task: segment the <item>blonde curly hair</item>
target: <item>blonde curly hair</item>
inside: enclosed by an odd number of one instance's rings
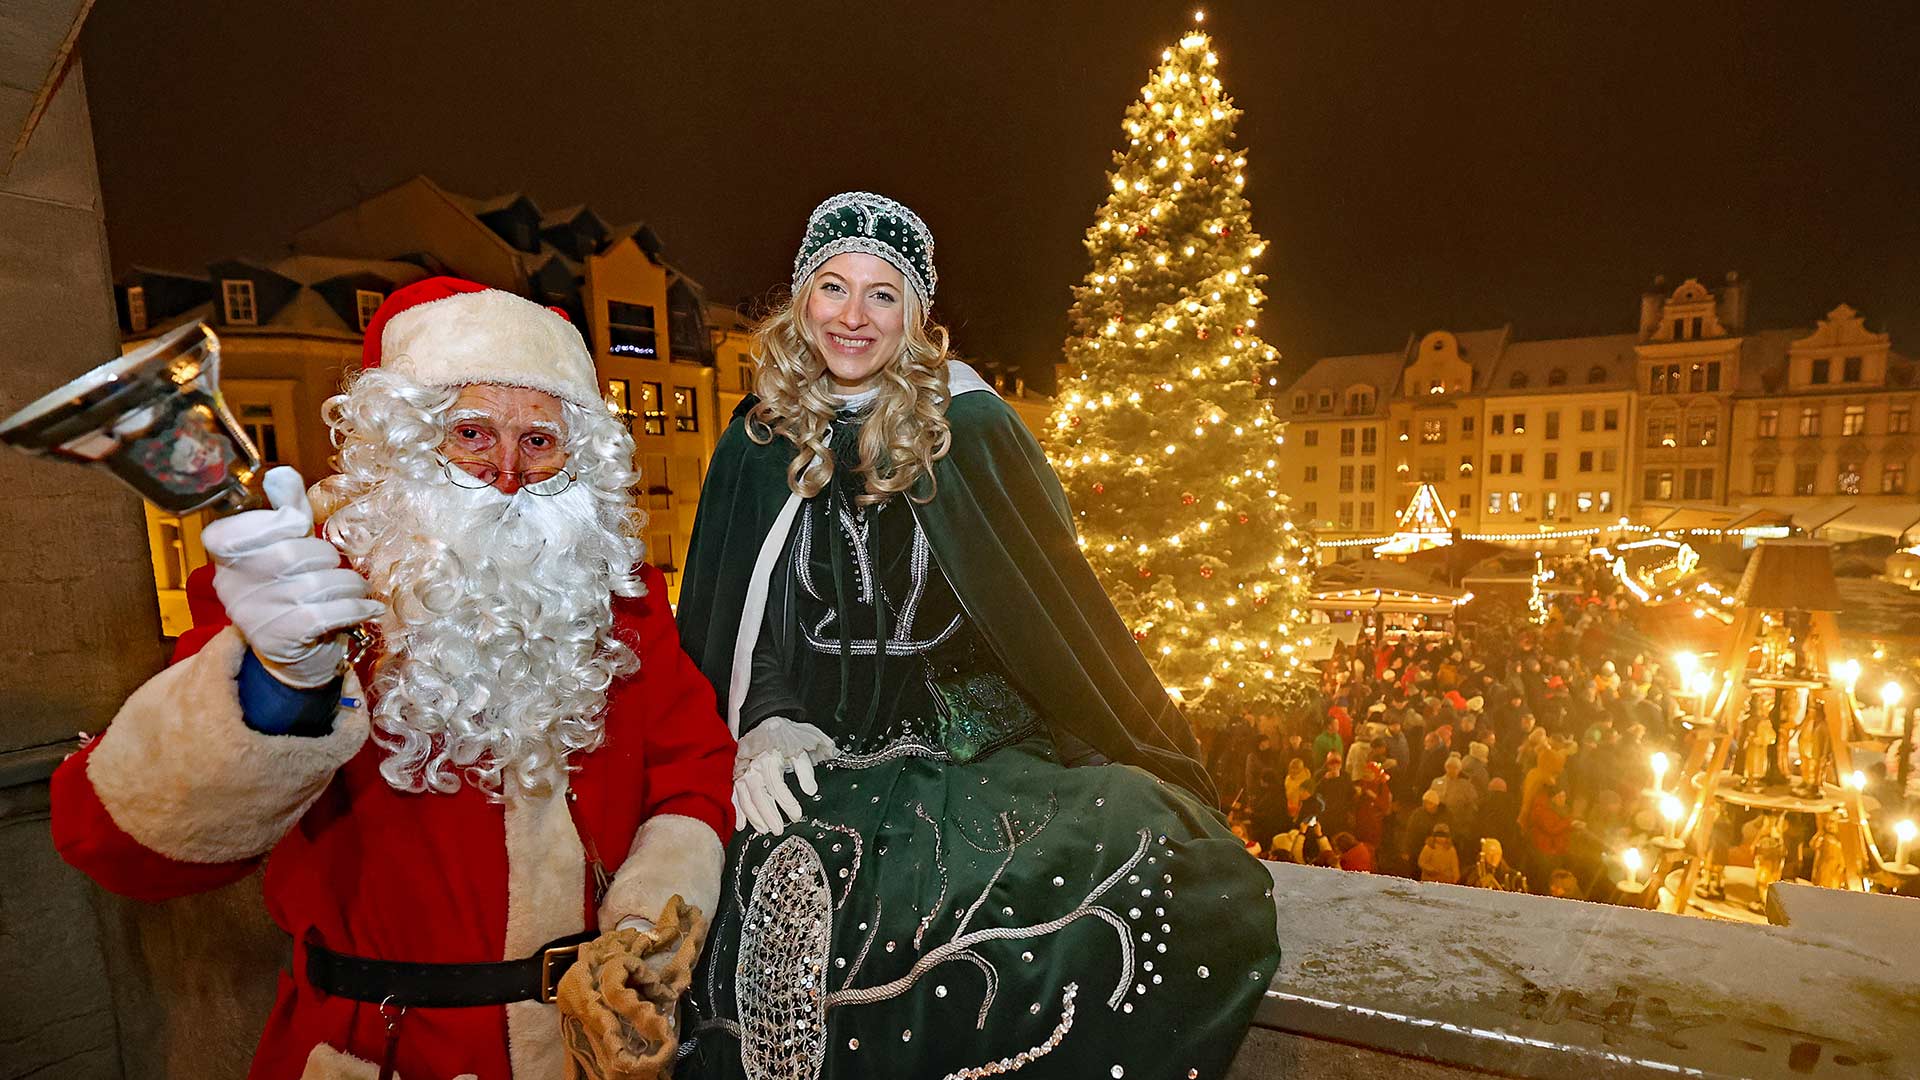
[[[900,289],[904,302],[904,334],[899,353],[879,371],[878,393],[860,432],[858,472],[865,478],[865,491],[856,500],[862,506],[879,504],[904,491],[917,503],[931,500],[934,489],[932,467],[950,448],[950,430],[947,420],[949,336],[932,318],[917,292],[910,287]],[[817,274],[757,324],[752,351],[756,367],[753,390],[760,399],[747,418],[746,433],[762,446],[779,436],[790,440],[798,450],[787,472],[790,488],[805,498],[822,491],[833,475],[836,460],[829,445],[831,423],[842,401],[833,388],[822,353],[804,319],[807,302],[817,285]],[[929,479],[922,496],[911,493],[922,476]]]

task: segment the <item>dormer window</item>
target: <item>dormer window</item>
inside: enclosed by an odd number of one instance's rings
[[[359,330],[365,332],[385,299],[384,294],[376,291],[355,289],[355,296]]]
[[[1322,390],[1317,396],[1316,404],[1318,411],[1331,411],[1333,404],[1333,397],[1331,392]]]
[[[1519,389],[1526,388],[1530,382],[1525,372],[1521,371],[1516,371],[1511,374],[1509,381],[1509,387],[1513,389]]]
[[[148,316],[143,286],[130,286],[126,292],[128,326],[131,331],[137,332],[146,330],[148,326]]]
[[[1293,401],[1293,408],[1295,412],[1307,412],[1309,405],[1309,395],[1304,393],[1295,393]]]
[[[1599,384],[1605,382],[1607,378],[1607,373],[1604,367],[1597,365],[1590,368],[1586,380],[1589,385]]]
[[[257,325],[257,316],[254,283],[246,279],[223,279],[221,283],[224,315],[224,322],[233,325]]]
[[[1564,369],[1556,367],[1550,370],[1547,377],[1547,386],[1552,387],[1561,386],[1565,384],[1567,380],[1567,374]]]

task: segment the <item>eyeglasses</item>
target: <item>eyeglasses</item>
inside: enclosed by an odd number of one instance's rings
[[[521,490],[536,496],[551,496],[561,494],[574,483],[576,476],[564,468],[552,467],[540,467],[524,470],[503,470],[490,463],[474,459],[451,459],[441,458],[442,467],[450,483],[463,489],[474,490],[494,486],[502,475],[518,476]]]

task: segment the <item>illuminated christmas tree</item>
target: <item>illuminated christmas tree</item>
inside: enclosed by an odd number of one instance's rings
[[[1048,431],[1048,450],[1077,514],[1081,545],[1164,682],[1186,700],[1189,714],[1202,723],[1289,709],[1303,694],[1303,600],[1311,559],[1311,538],[1289,522],[1276,460],[1283,432],[1255,391],[1260,371],[1277,355],[1255,332],[1262,277],[1253,266],[1265,247],[1250,225],[1244,153],[1231,145],[1238,111],[1223,90],[1209,37],[1196,28],[1167,51],[1123,121],[1126,144],[1115,156],[1109,196],[1085,235],[1092,270],[1076,290],[1065,353],[1068,369]]]

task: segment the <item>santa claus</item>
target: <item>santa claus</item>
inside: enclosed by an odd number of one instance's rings
[[[514,295],[439,277],[396,291],[368,328],[365,369],[326,408],[341,471],[314,487],[322,534],[297,473],[276,469],[265,481],[272,507],[213,522],[203,535],[214,569],[196,582],[196,628],[181,640],[175,663],[132,694],[106,732],[64,763],[52,782],[54,838],[64,857],[110,890],[152,902],[243,878],[264,860],[269,913],[293,938],[293,959],[254,1059],[253,1078],[549,1078],[566,1072],[554,994],[582,942],[660,945],[716,906],[734,749],[707,682],[680,649],[660,571],[641,564],[630,435],[601,402],[592,360],[565,317]],[[342,630],[366,623],[380,644],[353,658]]]

